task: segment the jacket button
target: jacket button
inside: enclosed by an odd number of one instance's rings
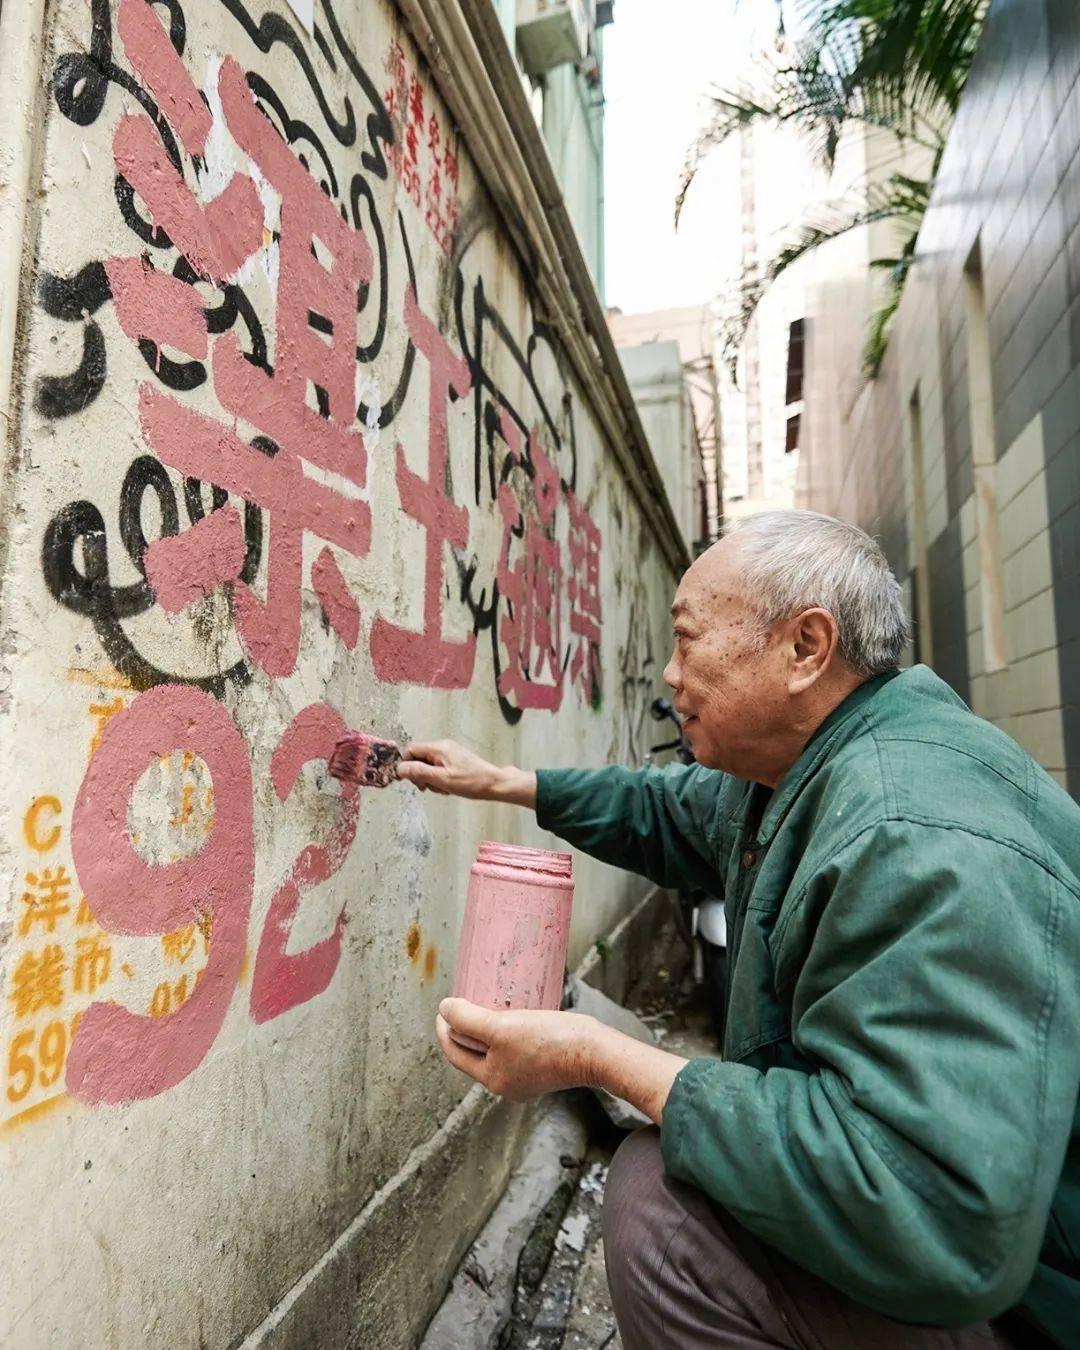
[[[757,856],[757,851],[748,849],[743,852],[741,861],[744,868],[748,870],[754,866]]]

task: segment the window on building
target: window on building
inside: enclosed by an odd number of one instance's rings
[[[785,452],[789,453],[799,448],[804,394],[804,381],[805,319],[799,319],[791,323],[789,332],[785,405],[786,403],[786,423]]]
[[[785,402],[789,405],[803,401],[805,329],[805,319],[799,319],[790,324],[789,333],[786,395]]]
[[[909,476],[911,487],[912,546],[911,553],[911,597],[914,634],[914,661],[933,665],[933,650],[928,561],[928,534],[923,424],[919,386],[915,387],[909,406]]]
[[[1004,669],[1008,663],[1005,619],[1003,570],[999,537],[996,483],[996,433],[993,392],[990,329],[981,255],[981,242],[977,238],[964,270],[967,329],[968,375],[973,466],[974,505],[977,537],[984,669],[989,673]]]

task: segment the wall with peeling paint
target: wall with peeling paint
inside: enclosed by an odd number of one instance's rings
[[[497,760],[536,764],[635,762],[649,746],[647,712],[666,654],[666,607],[685,553],[529,116],[488,0],[341,3],[280,0],[29,0],[0,14],[0,408],[6,428],[0,543],[0,791],[7,886],[0,907],[0,1150],[5,1178],[0,1344],[408,1346],[423,1327],[455,1262],[503,1183],[524,1115],[473,1090],[442,1061],[431,1036],[435,1004],[449,990],[469,864],[480,839],[551,843],[523,813],[391,790],[341,793],[324,762],[346,725],[397,738],[453,735]],[[579,859],[571,959],[575,964],[645,893],[638,883]]]

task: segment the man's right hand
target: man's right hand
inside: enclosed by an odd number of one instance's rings
[[[433,742],[416,742],[407,746],[397,769],[398,778],[412,782],[421,789],[473,799],[492,800],[536,808],[536,774],[512,766],[498,767],[450,739]]]

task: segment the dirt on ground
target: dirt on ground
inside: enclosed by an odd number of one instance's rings
[[[503,1339],[502,1350],[622,1350],[607,1288],[600,1228],[600,1216],[608,1167],[624,1134],[613,1126],[592,1098],[587,1105],[590,1123],[590,1146],[552,1243],[549,1232],[543,1249],[551,1255],[541,1273],[523,1253],[512,1321]],[[694,982],[691,956],[687,946],[672,926],[664,930],[658,947],[659,963],[627,1000],[627,1005],[649,1025],[663,1048],[686,1057],[720,1054],[710,1024],[705,990]]]

